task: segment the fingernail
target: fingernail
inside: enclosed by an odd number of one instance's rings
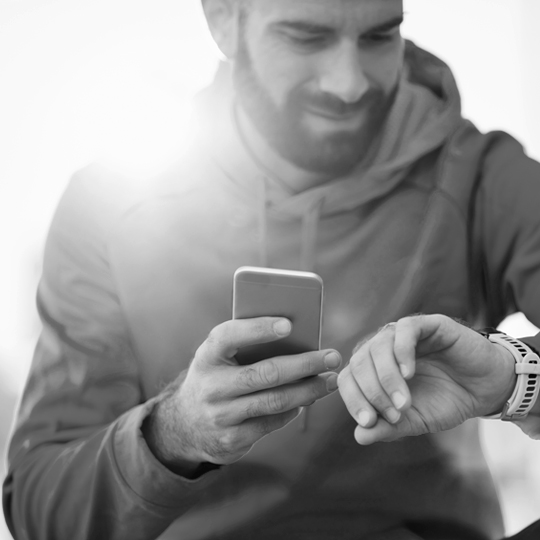
[[[289,334],[292,328],[291,323],[286,319],[280,319],[273,324],[274,331],[279,335],[284,336]]]
[[[400,364],[400,369],[401,375],[405,378],[407,378],[408,377],[410,372],[408,367],[402,364]]]
[[[406,398],[401,392],[397,391],[392,394],[391,398],[394,405],[397,409],[401,409],[405,404],[406,402]]]
[[[325,356],[324,361],[326,366],[328,370],[333,370],[338,368],[341,364],[341,356],[336,352],[330,352]]]
[[[390,423],[394,424],[398,422],[401,416],[401,414],[397,410],[393,408],[390,408],[385,411],[385,416]]]
[[[327,391],[330,392],[334,392],[338,387],[338,381],[337,383],[338,378],[337,374],[334,374],[327,378],[326,383]]]
[[[371,415],[369,411],[363,410],[359,413],[358,418],[358,424],[364,427],[367,427],[371,421]]]

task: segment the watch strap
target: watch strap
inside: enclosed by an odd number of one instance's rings
[[[510,398],[505,405],[501,413],[487,416],[483,418],[496,419],[500,419],[509,421],[526,417],[534,405],[540,392],[540,356],[524,343],[501,332],[493,329],[486,329],[479,332],[483,335],[491,342],[501,346],[508,350],[513,356],[515,360],[515,372],[517,376],[516,386]]]

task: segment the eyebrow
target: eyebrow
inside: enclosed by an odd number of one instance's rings
[[[377,32],[384,32],[392,30],[395,28],[400,26],[404,21],[404,16],[403,14],[399,16],[389,20],[385,22],[370,28],[363,33],[365,34]]]
[[[278,29],[286,29],[315,34],[328,33],[333,32],[334,28],[325,25],[303,21],[291,20],[283,20],[272,24],[271,26]],[[402,24],[404,20],[403,14],[399,16],[372,27],[363,32],[362,35],[373,33],[390,31]]]

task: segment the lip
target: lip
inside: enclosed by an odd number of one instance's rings
[[[361,116],[361,112],[357,110],[343,113],[338,113],[324,109],[319,108],[310,106],[308,106],[303,109],[310,114],[330,120],[340,122],[349,122],[357,119]]]

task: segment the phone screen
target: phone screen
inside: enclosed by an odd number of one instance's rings
[[[284,316],[292,322],[292,331],[290,335],[278,341],[242,348],[236,355],[237,361],[242,364],[248,364],[270,357],[296,354],[320,349],[321,320],[322,316],[323,286],[322,279],[314,273],[251,267],[241,267],[234,275],[233,318],[253,318],[263,316]]]

